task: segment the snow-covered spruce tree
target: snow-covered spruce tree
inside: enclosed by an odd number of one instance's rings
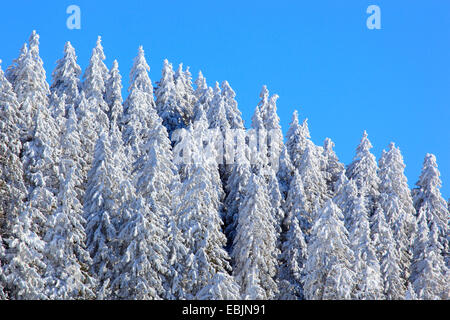
[[[21,132],[20,129],[23,125],[22,115],[19,110],[19,105],[15,94],[11,85],[4,75],[3,71],[0,66],[0,236],[6,239],[8,229],[13,218],[19,214],[21,206],[27,195],[23,177],[23,165],[20,156],[22,145],[20,139]]]
[[[355,281],[355,274],[352,270],[353,261],[354,261],[353,253],[349,246],[348,233],[344,225],[342,212],[330,198],[320,212],[319,217],[312,229],[311,236],[311,240],[308,244],[307,254],[308,258],[305,265],[304,294],[306,299],[311,300],[336,300],[351,299]]]
[[[35,222],[35,211],[26,208],[18,215],[13,217],[11,224],[10,236],[5,240],[7,248],[4,259],[3,274],[6,293],[9,299],[16,300],[36,300],[47,299],[45,292],[45,282],[43,276],[46,268],[46,264],[43,255],[45,243],[38,234],[33,231]]]
[[[47,219],[55,212],[57,205],[56,199],[59,189],[59,168],[58,164],[60,160],[60,143],[58,135],[60,131],[47,106],[40,106],[36,113],[31,141],[27,142],[24,147],[23,156],[24,172],[25,184],[28,189],[28,195],[26,203],[28,210],[33,212],[34,219],[32,225],[33,231],[37,233],[41,238],[45,235],[48,227],[46,224]]]
[[[378,261],[379,261],[384,290],[384,294],[387,300],[402,300],[405,298],[406,290],[405,281],[402,277],[403,270],[400,267],[400,259],[394,238],[393,237],[391,227],[387,224],[383,210],[378,206],[371,220],[372,226],[372,240],[374,248],[377,254]]]
[[[391,142],[388,151],[384,151],[379,161],[379,170],[378,175],[380,179],[380,188],[379,205],[386,217],[386,220],[392,230],[392,235],[395,240],[395,244],[400,258],[400,268],[405,283],[409,276],[409,268],[411,261],[411,247],[416,231],[416,226],[415,211],[410,191],[404,171],[405,166],[399,149]]]
[[[324,142],[323,149],[323,158],[324,162],[323,169],[323,173],[326,180],[328,191],[330,197],[334,196],[336,191],[334,188],[336,183],[340,177],[341,173],[345,171],[345,166],[339,160],[336,154],[333,149],[335,145],[332,139],[326,138]]]
[[[106,84],[106,96],[105,100],[109,107],[108,114],[111,129],[111,123],[113,122],[119,125],[123,114],[123,107],[122,102],[123,102],[121,90],[122,90],[122,79],[120,74],[117,60],[114,60],[112,68],[110,69],[109,76],[108,80]]]
[[[275,281],[277,270],[277,263],[278,250],[276,246],[276,233],[274,227],[273,215],[271,215],[269,197],[264,178],[255,174],[252,174],[246,188],[246,198],[241,204],[239,211],[239,215],[237,229],[233,247],[232,256],[234,267],[233,274],[241,289],[242,298],[247,299],[272,299],[276,297],[278,293],[277,283]]]
[[[219,151],[217,155],[218,157],[217,161],[219,165],[219,170],[222,181],[226,183],[231,170],[227,156],[232,156],[232,154],[227,154],[227,152],[233,153],[233,150],[229,147],[232,146],[230,131],[230,125],[227,118],[224,100],[218,83],[216,81],[213,95],[206,118],[209,120],[209,128],[215,130],[209,130],[215,150]],[[197,109],[197,116],[199,116],[199,112]]]
[[[280,283],[285,281],[284,285],[279,285],[280,289],[279,298],[283,300],[298,299],[303,299],[303,287],[302,283],[303,277],[303,269],[307,259],[307,247],[304,235],[300,227],[298,215],[295,213],[288,227],[284,241],[283,240],[280,258],[281,262],[278,278]]]
[[[39,35],[33,30],[28,42],[29,46],[25,44],[22,48],[20,56],[15,60],[13,65],[8,68],[6,75],[9,81],[12,85],[17,97],[20,108],[19,109],[24,116],[25,124],[24,129],[24,133],[21,137],[22,142],[28,141],[31,137],[34,127],[35,116],[38,108],[42,106],[48,107],[49,86],[46,80],[46,75],[42,60],[39,55]]]
[[[431,222],[431,230],[429,229],[427,221],[427,204],[419,209],[418,225],[418,229],[414,244],[413,261],[411,267],[411,271],[410,282],[413,286],[419,300],[437,300],[441,299],[445,300],[449,299],[449,289],[448,270],[445,264],[442,254],[443,247],[438,239],[439,233],[438,227],[436,226],[435,222]]]
[[[81,140],[82,138],[79,131],[77,115],[76,114],[73,106],[69,105],[67,109],[67,117],[60,137],[61,159],[71,160],[73,163],[73,172],[75,183],[74,187],[75,193],[80,203],[83,203],[85,177],[83,173],[83,166],[86,166],[82,154],[87,151],[82,149],[83,146]]]
[[[334,203],[340,208],[344,216],[344,223],[347,230],[351,230],[354,223],[354,218],[356,215],[356,205],[358,197],[358,191],[354,180],[348,180],[344,172],[343,172],[339,178],[335,185],[336,194],[333,198]]]
[[[305,209],[307,209],[301,219],[301,225],[305,228],[303,231],[307,237],[307,241],[309,241],[310,229],[315,222],[317,215],[317,210],[321,208],[328,198],[328,195],[326,181],[320,169],[320,156],[317,152],[318,148],[310,141],[308,141],[306,146],[298,168],[299,173],[302,178],[306,200]]]
[[[234,278],[226,273],[221,272],[214,275],[209,284],[200,290],[197,294],[195,299],[200,300],[241,300],[240,288],[235,281]]]
[[[373,215],[376,201],[379,195],[379,188],[380,180],[377,175],[377,171],[378,169],[375,157],[370,151],[372,145],[370,142],[366,131],[365,130],[363,136],[356,150],[356,154],[351,164],[347,168],[346,173],[348,178],[354,180],[358,189],[358,193],[364,196],[366,205],[368,212],[370,218]]]
[[[280,236],[282,229],[282,225],[285,217],[285,213],[283,209],[282,210],[283,199],[279,189],[279,185],[278,180],[274,171],[269,169],[267,172],[267,187],[269,198],[271,211],[272,213],[275,231],[276,231],[277,243],[278,247],[280,244]]]
[[[304,218],[309,210],[308,203],[305,193],[303,182],[299,173],[296,169],[289,188],[289,190],[284,206],[284,211],[287,213],[283,222],[283,229],[288,230],[292,222],[292,220],[295,216],[299,220],[300,226],[304,229],[307,227],[301,224],[304,223]]]
[[[422,171],[419,180],[416,184],[417,188],[413,189],[413,196],[414,206],[418,214],[423,209],[429,227],[430,229],[433,222],[437,228],[439,234],[438,238],[444,249],[442,253],[446,261],[447,267],[450,263],[450,256],[449,252],[450,248],[449,243],[449,235],[448,231],[449,217],[449,213],[446,202],[443,198],[440,192],[441,183],[439,170],[436,161],[436,157],[432,154],[427,154],[424,161]]]
[[[367,210],[362,196],[360,196],[356,199],[353,224],[351,227],[349,234],[350,247],[353,251],[355,260],[354,261],[355,283],[356,284],[353,294],[354,298],[360,300],[379,300],[384,298],[383,291],[383,285],[381,275],[379,262],[370,235],[370,227]]]
[[[279,181],[279,188],[285,202],[288,195],[289,187],[294,176],[294,171],[295,169],[291,161],[289,154],[288,154],[286,146],[283,146],[283,149],[281,150],[279,163],[279,167],[277,172],[277,176]]]
[[[186,127],[188,117],[184,110],[178,95],[176,86],[175,85],[175,77],[172,65],[165,58],[162,70],[162,77],[158,83],[158,87],[155,91],[156,101],[156,106],[158,113],[163,120],[163,123],[166,127],[170,137],[173,131],[182,128]]]
[[[286,145],[288,153],[293,164],[295,168],[299,168],[302,156],[307,145],[307,141],[310,139],[310,135],[307,123],[307,119],[306,118],[301,126],[299,123],[298,116],[298,112],[294,111],[292,119],[286,137]]]
[[[79,93],[81,89],[80,77],[82,72],[80,67],[77,63],[77,57],[74,49],[70,42],[66,42],[64,49],[64,56],[56,62],[56,66],[52,74],[53,82],[50,87],[50,91],[61,98],[64,93],[66,97],[65,102],[67,106],[71,105],[76,109],[76,104],[79,100]]]
[[[176,230],[172,230],[175,234],[168,232],[167,228],[173,218],[173,211],[176,200],[174,195],[177,191],[180,183],[177,169],[173,163],[173,158],[171,145],[166,128],[162,124],[162,120],[152,108],[151,115],[153,124],[148,133],[148,139],[146,143],[143,147],[143,153],[136,162],[133,169],[137,196],[141,198],[149,209],[149,221],[153,224],[152,237],[155,239],[159,239],[160,243],[155,247],[155,251],[160,251],[159,256],[163,258],[159,263],[159,269],[168,269],[169,260],[168,262],[169,251],[174,249],[177,244],[170,241],[177,241]],[[164,287],[169,290],[170,274],[160,274]],[[173,247],[168,247],[166,243]]]
[[[94,298],[94,279],[86,272],[91,261],[88,253],[85,248],[85,238],[83,213],[82,206],[77,197],[76,186],[80,184],[80,177],[74,172],[77,168],[75,163],[70,158],[61,160],[61,183],[60,191],[58,195],[58,206],[54,215],[50,216],[47,222],[49,226],[47,233],[44,238],[45,242],[45,246],[44,253],[47,263],[45,274],[46,290],[46,295],[51,299],[62,299],[66,300],[79,299],[85,300]]]
[[[267,132],[265,129],[263,120],[261,110],[259,106],[257,106],[252,117],[251,129],[248,133],[249,145],[251,158],[250,160],[252,167],[252,171],[258,174],[263,173],[267,170],[267,166],[269,161],[267,157]]]
[[[192,86],[192,77],[188,67],[183,71],[183,64],[181,63],[178,68],[174,75],[174,79],[176,91],[179,103],[183,112],[183,118],[186,125],[192,122],[194,118],[194,107],[196,103],[196,98],[194,94],[194,90]]]
[[[196,101],[194,107],[193,111],[193,115],[194,119],[198,117],[197,112],[198,106],[202,106],[203,110],[208,113],[210,103],[212,100],[213,95],[213,91],[212,88],[208,87],[206,80],[201,71],[199,71],[197,79],[195,81],[196,88],[194,92],[195,100]]]
[[[280,119],[277,114],[277,109],[276,102],[279,97],[276,93],[275,95],[271,96],[266,105],[262,100],[261,104],[264,105],[265,109],[261,111],[263,118],[264,127],[267,132],[267,150],[268,164],[276,173],[278,170],[279,160],[280,154],[284,145],[283,140],[283,135],[281,129],[280,123]],[[265,97],[264,91],[268,89],[263,89],[261,95]]]
[[[191,145],[184,145],[183,151],[191,150],[192,158],[186,158],[187,164],[185,168],[186,175],[179,192],[176,211],[177,225],[184,239],[184,245],[190,251],[184,263],[184,274],[178,275],[184,278],[175,280],[183,286],[184,298],[193,299],[201,289],[209,284],[214,275],[220,272],[225,273],[230,270],[228,253],[224,250],[226,243],[226,238],[222,231],[222,222],[219,209],[215,187],[211,181],[211,174],[208,167],[209,160],[201,150],[203,139],[190,139]],[[193,135],[194,128],[190,127],[184,134]],[[206,122],[205,118],[202,122]]]
[[[124,115],[121,123],[124,143],[126,147],[127,155],[133,163],[142,153],[142,148],[148,139],[148,131],[153,125],[151,116],[156,109],[153,94],[153,86],[148,74],[150,69],[146,61],[144,51],[141,45],[138,50],[138,54],[134,60],[133,66],[130,72],[130,85],[128,89],[128,96],[124,104]]]
[[[166,258],[167,249],[160,236],[163,231],[158,224],[154,223],[155,215],[142,199],[137,198],[129,202],[125,201],[121,207],[122,222],[119,229],[118,236],[117,245],[119,249],[117,253],[117,263],[114,267],[114,276],[111,285],[115,297],[119,299],[148,300],[163,299],[166,295],[164,285],[164,274],[168,273]]]
[[[117,202],[118,193],[127,194],[121,189],[121,184],[122,168],[118,168],[114,165],[112,152],[108,134],[102,133],[96,144],[93,164],[88,176],[84,200],[84,215],[86,222],[86,246],[92,259],[92,263],[90,267],[91,274],[96,278],[98,287],[96,289],[98,299],[108,299],[112,297],[110,283],[113,279],[113,272],[118,258],[114,241],[118,239],[118,222],[120,218],[118,208],[121,204]]]
[[[227,118],[231,129],[237,129],[244,130],[244,124],[240,110],[239,111],[237,102],[235,98],[236,94],[226,80],[221,83],[221,91],[224,102],[226,113]]]
[[[227,248],[231,251],[231,247],[235,236],[239,213],[239,207],[245,196],[246,186],[249,180],[251,173],[251,168],[249,158],[249,149],[245,142],[245,132],[240,130],[238,132],[239,137],[237,137],[238,145],[235,154],[234,162],[231,173],[227,181],[226,190],[227,195],[224,201],[225,217],[225,232],[227,236],[228,242]]]
[[[81,168],[81,173],[83,180],[83,186],[82,190],[84,191],[86,186],[87,176],[92,164],[94,152],[95,145],[98,138],[95,126],[95,115],[90,108],[89,103],[85,96],[84,92],[81,92],[79,101],[78,101],[76,110],[76,116],[78,121],[77,126],[78,133],[80,138],[81,148],[80,160]]]
[[[89,104],[89,107],[95,118],[96,124],[95,128],[98,135],[102,132],[106,132],[109,128],[109,122],[107,114],[109,109],[108,105],[105,101],[106,91],[106,83],[109,76],[108,70],[103,61],[105,57],[101,43],[101,37],[99,36],[97,40],[96,47],[92,50],[92,54],[87,68],[83,76],[83,91]]]

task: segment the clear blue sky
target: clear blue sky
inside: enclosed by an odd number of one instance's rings
[[[31,1],[2,1],[0,5],[0,58],[5,69],[18,54],[21,46],[34,28],[41,36],[41,53],[49,78],[56,61],[61,55],[65,41],[70,40],[76,49],[80,65],[85,68],[98,34],[102,36],[108,67],[117,59],[124,79],[124,87],[128,86],[128,72],[139,45],[143,45],[151,68],[150,75],[153,81],[158,81],[164,57],[176,66],[181,62],[190,66],[194,76],[201,69],[211,86],[215,81],[228,80],[237,93],[237,99],[247,125],[258,100],[261,87],[265,83],[271,92],[280,94],[278,106],[282,125],[285,133],[294,109],[298,109],[301,118],[308,117],[313,141],[321,145],[325,136],[335,140],[337,154],[346,165],[350,162],[363,131],[367,129],[377,158],[392,140],[400,147],[407,165],[406,172],[411,186],[417,181],[424,156],[428,152],[436,154],[443,181],[442,194],[450,198],[450,1],[446,0],[385,0],[247,1],[228,0],[224,1],[176,1],[172,0],[148,1]],[[66,9],[71,3],[80,6],[82,15],[81,30],[67,30],[66,25]],[[366,8],[373,3],[381,8],[382,30],[367,30],[366,25]]]

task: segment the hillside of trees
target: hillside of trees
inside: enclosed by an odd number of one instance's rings
[[[420,178],[413,189],[409,189],[404,171],[405,165],[399,148],[392,142],[377,160],[372,153],[368,134],[364,132],[351,163],[344,166],[334,151],[334,142],[327,138],[321,147],[312,142],[307,122],[294,112],[287,134],[283,136],[277,111],[277,98],[264,85],[249,128],[245,127],[233,90],[227,80],[210,88],[201,72],[193,83],[189,69],[181,65],[176,69],[165,59],[160,81],[152,82],[143,48],[139,48],[129,75],[130,83],[127,96],[122,98],[122,81],[117,60],[109,69],[104,63],[105,57],[99,36],[85,71],[78,65],[75,49],[67,42],[52,74],[52,84],[48,83],[39,50],[39,35],[34,31],[12,65],[0,71],[0,300],[43,299],[169,299],[226,300],[230,299],[293,300],[424,300],[449,299],[449,207],[440,192],[441,182],[436,159],[433,154],[426,154]]]

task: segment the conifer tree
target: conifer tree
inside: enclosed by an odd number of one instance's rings
[[[381,275],[382,277],[384,294],[387,300],[400,300],[404,299],[406,292],[405,281],[402,277],[402,270],[400,266],[400,257],[392,233],[391,227],[387,224],[384,212],[378,206],[372,218],[372,242],[377,255],[378,260],[380,264]]]
[[[231,249],[236,232],[236,229],[238,220],[240,203],[244,200],[245,196],[246,186],[249,180],[251,173],[251,168],[249,158],[249,149],[245,142],[244,132],[242,131],[237,132],[242,136],[238,139],[240,148],[238,147],[235,154],[235,158],[231,173],[227,181],[226,190],[227,195],[224,201],[224,207],[226,211],[225,216],[225,231],[228,241],[228,249]]]
[[[120,181],[122,170],[113,165],[113,156],[111,151],[109,138],[107,134],[102,133],[96,144],[93,164],[88,176],[84,200],[84,216],[86,220],[86,246],[92,259],[92,263],[90,267],[90,271],[97,281],[97,298],[102,299],[107,299],[112,297],[111,284],[114,275],[113,271],[118,258],[114,240],[118,239],[118,222],[120,218],[118,208],[121,204],[116,200],[121,190]]]
[[[354,253],[355,262],[354,266],[356,285],[354,292],[354,297],[359,300],[378,300],[383,298],[383,286],[382,282],[379,262],[370,235],[370,228],[367,209],[365,207],[363,198],[360,196],[356,199],[355,208],[355,214],[353,218],[354,222],[350,229],[349,236],[350,246]]]
[[[122,90],[122,81],[121,76],[119,72],[117,60],[114,60],[113,65],[109,73],[109,77],[106,86],[106,96],[105,100],[109,107],[108,114],[109,119],[111,128],[111,122],[115,122],[116,124],[120,124],[120,119],[121,121],[123,113],[123,109],[122,102],[123,102],[121,90]]]
[[[237,129],[244,130],[244,124],[240,110],[239,111],[237,102],[235,98],[236,94],[227,81],[226,80],[221,83],[221,91],[225,107],[227,119],[231,129]]]
[[[5,290],[9,298],[13,300],[40,300],[47,299],[45,292],[45,283],[43,275],[46,268],[43,255],[45,243],[40,236],[33,231],[33,227],[35,218],[33,212],[26,208],[18,215],[13,217],[11,224],[12,226],[9,237],[5,240],[7,245],[7,249],[5,255],[5,264],[3,268],[5,286]]]
[[[89,104],[89,107],[94,116],[97,123],[96,128],[95,127],[98,136],[102,131],[107,131],[109,127],[109,123],[107,114],[109,109],[108,105],[105,101],[106,91],[106,83],[109,76],[108,70],[103,61],[105,57],[101,43],[101,37],[99,36],[96,43],[96,47],[92,50],[92,54],[87,68],[83,76],[83,91]]]
[[[203,288],[199,291],[196,297],[197,300],[241,300],[240,292],[240,288],[235,281],[234,278],[226,273],[221,272],[214,275],[209,284]]]
[[[11,85],[4,75],[3,71],[0,67],[0,236],[6,237],[7,231],[13,218],[19,214],[21,206],[27,195],[23,178],[23,165],[20,156],[22,145],[20,139],[21,132],[20,129],[23,125],[22,115],[19,110],[19,104]]]
[[[56,203],[59,186],[59,171],[58,164],[60,160],[61,150],[60,152],[59,129],[55,120],[50,113],[48,107],[41,106],[37,110],[34,123],[34,129],[32,135],[32,140],[25,144],[23,152],[23,159],[25,183],[28,189],[28,196],[26,202],[29,211],[32,211],[34,218],[32,226],[33,230],[42,238],[45,234],[48,227],[46,224],[47,219],[53,214],[57,206]]]
[[[295,214],[292,219],[288,227],[285,238],[282,244],[282,248],[280,257],[281,263],[279,275],[279,279],[283,280],[288,282],[287,288],[290,288],[284,292],[280,291],[280,299],[290,299],[289,294],[290,295],[296,298],[303,298],[303,287],[302,283],[303,279],[303,269],[307,259],[307,247],[303,233],[300,227],[299,218],[297,214]]]
[[[406,281],[409,275],[409,268],[411,261],[411,247],[414,237],[416,229],[415,212],[412,199],[411,194],[404,171],[405,166],[399,149],[391,142],[388,152],[384,151],[379,161],[380,193],[379,202],[379,206],[386,216],[386,220],[392,230],[392,233],[400,260],[400,268],[402,272],[403,279]]]
[[[277,269],[277,260],[278,250],[276,247],[276,233],[274,229],[274,220],[271,214],[268,192],[263,177],[252,174],[246,188],[246,199],[241,203],[236,234],[233,247],[232,256],[234,263],[233,275],[241,288],[241,294],[244,299],[273,299],[278,293],[278,289],[275,280]]]
[[[352,265],[354,260],[352,251],[349,246],[348,233],[344,226],[342,212],[330,198],[320,212],[319,217],[312,228],[311,235],[311,240],[308,244],[307,254],[308,258],[305,267],[304,292],[306,300],[320,300],[351,299],[355,280],[355,274],[352,270]]]
[[[370,151],[372,145],[370,142],[366,131],[365,130],[363,136],[356,150],[356,154],[351,164],[347,168],[346,173],[348,178],[354,180],[358,189],[358,193],[364,195],[366,206],[368,210],[369,218],[374,213],[376,201],[379,195],[379,187],[380,181],[377,175],[377,171],[378,169],[375,157]]]
[[[298,115],[297,111],[294,111],[292,119],[286,137],[286,145],[288,153],[293,164],[295,168],[299,168],[300,166],[301,159],[308,143],[307,143],[310,138],[310,135],[307,123],[307,119],[305,119],[302,125],[299,124]]]
[[[293,178],[295,169],[291,161],[289,154],[288,154],[286,146],[283,146],[283,149],[281,150],[279,163],[279,167],[277,175],[279,182],[279,188],[284,200],[286,200],[289,191],[289,187]]]
[[[130,85],[128,89],[129,94],[124,104],[124,115],[122,121],[122,126],[123,138],[127,154],[133,163],[142,153],[142,148],[148,139],[148,131],[153,125],[152,121],[155,116],[152,116],[156,109],[153,94],[153,86],[149,77],[148,72],[150,69],[146,61],[142,45],[138,50],[138,54],[134,60],[133,66],[130,72]]]
[[[217,272],[226,272],[230,270],[228,253],[224,250],[226,243],[226,238],[222,231],[222,223],[217,193],[217,184],[212,183],[210,162],[207,153],[199,152],[203,146],[203,139],[197,135],[196,139],[190,138],[186,139],[190,144],[186,143],[183,147],[183,152],[189,150],[192,157],[185,158],[186,162],[184,169],[184,180],[179,191],[176,210],[177,226],[184,238],[184,245],[189,251],[184,272],[184,279],[177,279],[184,287],[185,298],[190,299],[194,298],[200,290],[208,284]],[[198,135],[203,129],[191,127],[183,133],[192,137],[195,130]],[[201,122],[193,124],[207,128],[206,120],[203,115]]]
[[[446,263],[449,264],[449,237],[448,233],[449,213],[446,203],[440,192],[441,183],[439,170],[437,165],[436,158],[433,154],[427,154],[424,161],[422,171],[419,180],[416,184],[417,188],[413,189],[413,195],[414,207],[419,214],[421,210],[423,210],[429,227],[430,229],[433,222],[438,231],[438,238],[444,249],[443,254],[445,255]]]
[[[96,142],[98,138],[97,132],[94,126],[95,122],[95,115],[90,108],[89,103],[85,96],[84,92],[81,92],[79,101],[77,104],[78,106],[76,110],[77,126],[81,146],[80,151],[80,160],[81,174],[83,181],[83,185],[82,190],[84,191],[86,187],[87,178],[88,172],[91,168],[94,154],[94,150]],[[74,115],[71,116],[74,118]]]
[[[187,125],[185,112],[178,98],[175,83],[175,77],[172,65],[165,58],[162,73],[162,77],[155,92],[156,100],[156,106],[159,116],[163,119],[163,123],[166,127],[170,137],[173,131],[184,127]]]
[[[427,210],[426,205],[420,208],[418,220],[418,232],[414,243],[413,262],[411,266],[411,272],[410,281],[414,288],[418,298],[421,300],[437,300],[441,299],[445,300],[449,298],[449,291],[448,270],[445,265],[444,259],[442,255],[443,247],[438,240],[439,230],[435,223],[431,221],[431,230],[429,229],[427,221]]]
[[[8,68],[6,76],[12,85],[17,97],[20,112],[23,114],[25,123],[23,128],[24,132],[21,138],[22,142],[28,141],[31,137],[34,127],[35,116],[39,107],[43,106],[48,107],[48,103],[49,87],[46,81],[46,75],[42,60],[39,55],[39,35],[33,30],[28,42],[28,47],[25,43],[22,48],[20,56],[15,60],[13,65]]]
[[[196,99],[192,85],[192,79],[191,74],[188,67],[183,71],[183,64],[181,63],[178,68],[174,75],[174,79],[176,91],[181,110],[183,110],[183,122],[187,125],[193,121],[194,115],[194,107],[196,103]]]
[[[77,62],[77,57],[74,49],[70,42],[66,42],[64,49],[64,56],[56,62],[56,66],[52,74],[53,82],[49,90],[60,98],[64,93],[66,97],[65,101],[67,105],[71,105],[75,108],[79,98],[79,93],[81,89],[80,77],[81,75],[81,69]]]
[[[58,206],[54,215],[48,218],[49,228],[44,238],[46,244],[44,251],[47,263],[47,267],[45,272],[46,290],[46,295],[51,299],[62,299],[66,300],[79,299],[91,299],[95,297],[94,288],[94,279],[88,274],[87,270],[91,261],[88,253],[85,248],[85,238],[83,213],[81,204],[77,198],[76,187],[79,183],[78,178],[75,173],[76,165],[71,159],[64,159],[61,163],[61,184],[60,191],[58,195]]]
[[[305,211],[303,220],[301,224],[305,227],[304,232],[309,240],[310,229],[316,220],[317,214],[317,209],[320,209],[328,198],[326,181],[324,178],[320,169],[320,158],[315,147],[311,141],[309,140],[305,149],[298,169],[299,173],[302,178],[305,193],[306,201],[305,207],[308,211]]]
[[[324,176],[326,180],[329,195],[334,196],[336,190],[334,189],[335,185],[339,178],[341,174],[345,169],[344,165],[340,162],[336,154],[333,149],[335,145],[331,139],[327,138],[324,140],[323,153],[324,163],[323,168]]]

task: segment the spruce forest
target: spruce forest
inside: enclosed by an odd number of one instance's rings
[[[39,53],[39,34],[33,32],[12,65],[0,70],[0,300],[74,299],[141,300],[165,299],[173,300],[449,300],[449,206],[440,193],[441,180],[435,155],[426,153],[420,177],[411,191],[404,173],[405,165],[399,148],[392,142],[376,160],[367,132],[363,133],[352,162],[344,166],[334,151],[334,142],[327,138],[321,147],[312,142],[307,122],[295,112],[286,135],[282,133],[277,112],[277,98],[264,85],[248,128],[244,125],[233,90],[227,80],[210,88],[201,72],[194,82],[188,69],[181,65],[175,70],[170,62],[164,61],[161,80],[152,82],[143,48],[139,48],[129,75],[130,83],[127,96],[122,98],[122,80],[117,60],[108,70],[100,37],[92,51],[88,67],[83,72],[78,64],[75,50],[68,41],[49,83]]]

